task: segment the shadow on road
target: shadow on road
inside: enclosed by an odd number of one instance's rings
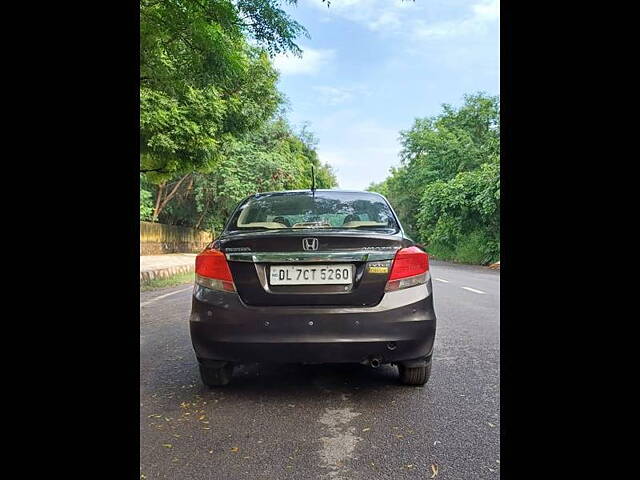
[[[148,377],[145,388],[147,391],[168,393],[170,391],[177,395],[175,398],[191,398],[192,395],[211,396],[221,395],[243,401],[251,401],[259,398],[261,402],[268,401],[291,403],[293,398],[321,396],[327,398],[340,397],[344,395],[356,396],[360,394],[367,396],[375,392],[400,390],[401,391],[424,391],[421,387],[405,387],[399,382],[397,366],[384,365],[376,369],[358,364],[335,364],[313,365],[287,364],[251,364],[236,366],[231,384],[223,387],[208,388],[200,381],[197,365],[190,363],[180,363],[179,370],[175,365],[165,364],[167,370],[173,370],[164,375],[163,369]]]
[[[327,390],[348,388],[369,389],[374,389],[391,385],[399,385],[397,368],[387,365],[374,369],[370,367],[356,364],[312,365],[288,364],[249,364],[244,366],[236,367],[232,383],[226,387],[231,390],[253,392],[258,390],[262,392],[277,391],[284,389],[323,389]]]

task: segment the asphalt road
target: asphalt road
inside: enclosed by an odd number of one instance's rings
[[[494,479],[500,476],[499,329],[500,273],[481,267],[461,266],[432,261],[431,268],[438,322],[432,376],[425,388],[398,385],[396,367],[386,366],[376,369],[359,365],[333,366],[275,366],[254,364],[235,369],[232,385],[216,390],[208,390],[200,382],[188,330],[191,289],[184,286],[140,293],[140,467],[141,479],[297,479]]]

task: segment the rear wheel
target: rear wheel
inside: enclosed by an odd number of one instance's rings
[[[216,367],[209,366],[201,363],[199,365],[200,375],[203,383],[209,387],[215,387],[227,385],[231,380],[233,372],[233,364],[227,363],[222,366]]]
[[[407,385],[422,386],[428,382],[431,372],[432,361],[430,357],[425,366],[414,367],[410,367],[400,364],[399,366],[400,379],[403,384]]]

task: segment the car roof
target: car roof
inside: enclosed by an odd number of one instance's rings
[[[382,196],[382,195],[376,192],[360,190],[353,190],[331,189],[316,189],[315,192],[324,192],[347,193],[352,193],[371,194],[375,195]],[[251,196],[256,196],[272,194],[300,193],[312,193],[312,189],[300,189],[298,190],[283,190],[279,191],[257,192]]]

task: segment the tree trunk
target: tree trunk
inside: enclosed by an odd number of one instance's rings
[[[159,186],[157,199],[156,206],[154,210],[153,221],[157,221],[159,215],[169,202],[173,198],[177,192],[180,186],[191,174],[187,174],[180,179],[168,194],[165,190],[166,182]],[[164,199],[161,199],[163,193],[166,193]]]
[[[188,187],[187,186],[186,193],[187,195],[192,191],[194,182],[194,177],[195,176],[191,175]]]
[[[210,204],[210,200],[208,198],[204,206],[203,211],[195,226],[195,229],[198,229],[208,210],[209,204]]]
[[[152,219],[153,222],[157,222],[158,217],[161,209],[161,201],[163,193],[164,193],[165,183],[161,183],[163,184],[158,185],[157,196],[153,214]]]

